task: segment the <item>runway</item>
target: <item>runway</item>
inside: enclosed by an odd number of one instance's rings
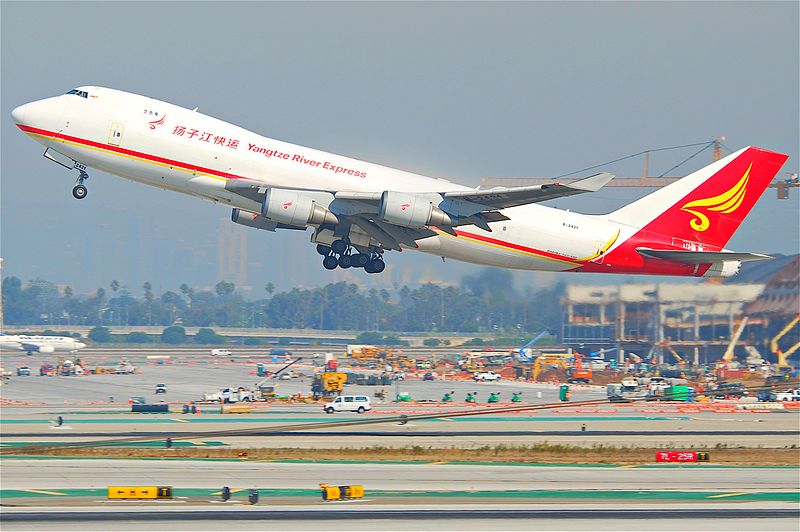
[[[461,491],[558,490],[679,490],[687,492],[755,493],[774,492],[800,492],[798,468],[786,467],[642,466],[638,467],[548,466],[522,464],[506,465],[474,465],[438,463],[379,463],[373,462],[319,463],[308,461],[281,462],[224,460],[40,459],[3,459],[3,490],[45,490],[103,488],[112,485],[160,485],[184,488],[220,488],[225,485],[240,488],[271,488],[316,490],[322,482],[338,485],[361,484],[368,490],[400,490],[404,492]]]
[[[357,509],[341,506],[274,507],[267,509],[256,507],[229,507],[224,509],[147,507],[122,510],[97,509],[86,511],[66,511],[53,508],[34,510],[6,509],[0,517],[4,530],[24,531],[71,530],[177,530],[247,530],[257,526],[261,529],[300,530],[392,530],[415,531],[460,530],[466,531],[537,530],[601,531],[634,530],[672,531],[677,530],[795,530],[799,511],[795,508],[776,508],[758,504],[747,504],[732,508],[726,505],[712,503],[701,507],[639,508],[603,505],[586,505],[558,506],[532,505],[510,509],[487,505],[455,506],[408,506],[404,508],[376,507]]]

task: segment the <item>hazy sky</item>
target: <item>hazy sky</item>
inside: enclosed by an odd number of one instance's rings
[[[15,106],[89,84],[114,87],[190,107],[270,137],[476,186],[481,177],[553,176],[649,148],[696,142],[724,134],[731,150],[752,144],[790,154],[785,171],[797,172],[799,134],[798,2],[626,3],[323,3],[58,3],[2,1],[2,100],[1,249],[6,273],[28,280],[39,276],[83,291],[117,279],[138,294],[147,279],[160,291],[180,284],[211,285],[218,281],[219,237],[244,231],[247,250],[247,282],[261,296],[268,280],[283,289],[298,283],[309,287],[344,278],[381,286],[431,279],[455,280],[479,268],[418,253],[388,253],[388,275],[369,276],[359,271],[324,271],[306,233],[268,233],[229,224],[229,209],[93,171],[87,200],[75,201],[69,193],[76,175],[42,158],[42,148],[15,129],[9,113]],[[789,201],[777,201],[769,190],[729,246],[739,251],[798,253],[798,189]],[[587,212],[605,212],[632,198],[636,191],[608,188],[591,197],[558,202],[559,206]],[[650,173],[661,173],[692,152],[655,155]],[[625,177],[641,174],[640,159],[605,168]],[[525,272],[516,274],[517,283],[546,282],[555,276]],[[678,172],[687,174],[711,160],[707,151]],[[609,282],[607,277],[583,276],[580,281]],[[580,280],[573,274],[561,274],[566,281]]]

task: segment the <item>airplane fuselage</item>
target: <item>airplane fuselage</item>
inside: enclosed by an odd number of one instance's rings
[[[262,208],[258,202],[225,189],[231,180],[278,188],[365,192],[402,191],[416,193],[472,190],[464,186],[268,138],[204,114],[147,97],[99,87],[83,87],[70,93],[16,108],[13,115],[22,130],[43,145],[83,165],[138,182],[195,196],[255,214]],[[507,220],[490,223],[491,232],[472,225],[460,226],[449,232],[432,227],[436,234],[402,247],[478,264],[527,270],[564,271],[584,271],[702,275],[707,269],[659,260],[655,267],[630,247],[611,253],[641,229],[613,221],[602,215],[584,215],[533,203],[501,210]],[[645,244],[678,245],[665,235],[651,235]]]
[[[48,353],[72,353],[86,347],[86,344],[70,337],[46,336],[16,335],[0,335],[0,351],[25,351],[32,355],[33,352]]]

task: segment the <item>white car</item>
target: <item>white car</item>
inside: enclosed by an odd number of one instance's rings
[[[347,395],[338,397],[324,406],[324,411],[329,414],[342,411],[362,413],[372,409],[369,396],[358,395],[356,396]]]
[[[212,349],[211,354],[211,356],[232,356],[233,354],[232,352],[226,349]]]
[[[491,371],[483,372],[474,374],[473,377],[474,380],[479,382],[492,381],[496,381],[501,379],[500,375]]]
[[[789,390],[782,392],[777,392],[775,395],[775,401],[800,401],[800,389],[796,389],[794,390]]]

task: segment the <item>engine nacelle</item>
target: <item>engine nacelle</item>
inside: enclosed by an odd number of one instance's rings
[[[55,353],[55,348],[51,345],[42,345],[37,348],[38,352],[45,354]]]
[[[385,222],[404,227],[415,228],[422,228],[428,226],[452,225],[452,220],[449,215],[436,206],[426,197],[410,193],[391,191],[385,191],[382,195],[379,213],[380,218]]]
[[[713,263],[711,267],[705,272],[704,277],[731,277],[735,275],[740,271],[742,263],[741,261],[724,261],[720,263]]]
[[[262,230],[275,231],[279,223],[269,220],[268,220],[259,214],[246,211],[236,208],[232,210],[231,220],[235,223]]]
[[[267,190],[263,203],[261,215],[270,220],[287,225],[304,227],[308,225],[338,224],[338,220],[334,214],[319,204],[312,198],[299,191],[271,188]]]

